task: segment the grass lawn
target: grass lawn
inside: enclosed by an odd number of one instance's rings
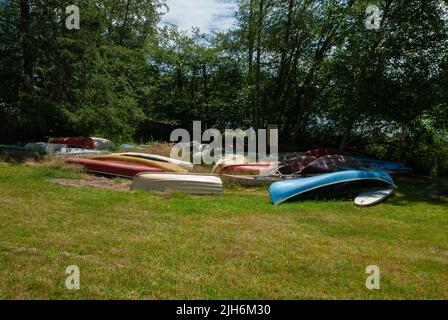
[[[395,196],[384,204],[369,209],[358,209],[349,201],[287,203],[280,206],[272,205],[266,191],[232,188],[220,196],[204,197],[175,194],[162,196],[143,192],[129,192],[65,186],[48,182],[56,178],[79,178],[80,174],[67,168],[0,164],[0,298],[5,299],[202,299],[413,299],[448,299],[448,199],[431,195],[444,181],[405,178],[397,179],[399,189]],[[72,291],[65,289],[65,267],[76,264],[80,269],[81,290]],[[381,290],[368,291],[365,286],[367,265],[378,265],[381,270]]]

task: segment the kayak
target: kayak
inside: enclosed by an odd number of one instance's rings
[[[136,190],[156,191],[161,192],[171,191],[199,195],[216,194],[223,193],[223,187],[221,179],[215,175],[190,174],[168,173],[163,173],[159,174],[155,173],[143,173],[136,176],[133,181],[131,189]]]
[[[188,170],[180,166],[173,164],[164,162],[145,159],[140,158],[136,157],[131,157],[119,155],[107,155],[103,156],[95,156],[90,159],[104,161],[109,161],[121,163],[125,163],[145,166],[157,168],[164,170],[162,171],[171,172],[185,173],[189,171]]]
[[[132,178],[140,173],[147,172],[163,172],[163,170],[157,168],[135,165],[120,163],[114,163],[89,159],[75,158],[67,158],[64,162],[71,164],[76,164],[83,165],[87,171],[100,174],[115,176],[119,177]]]
[[[299,199],[313,199],[351,192],[389,187],[396,187],[393,180],[385,171],[362,171],[353,170],[349,171],[343,171],[315,176],[306,178],[297,179],[293,179],[277,182],[271,185],[269,189],[269,194],[274,204],[280,204],[286,201],[294,198]]]
[[[188,170],[191,171],[193,168],[193,164],[189,162],[179,160],[166,157],[158,155],[142,153],[138,153],[128,152],[127,153],[123,153],[113,154],[111,155],[116,155],[123,156],[139,158],[148,160],[157,161],[168,163],[169,163],[183,167]]]

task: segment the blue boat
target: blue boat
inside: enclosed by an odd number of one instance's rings
[[[384,170],[392,172],[395,172],[408,173],[412,172],[412,168],[406,166],[405,164],[397,162],[386,161],[373,158],[361,157],[355,157],[354,159],[358,160],[363,166],[373,169],[380,170]]]
[[[271,185],[269,189],[270,196],[274,204],[280,204],[291,199],[314,199],[324,197],[331,195],[341,194],[355,192],[377,188],[396,187],[394,182],[388,173],[381,171],[363,171],[353,170],[351,171],[343,171],[315,176],[307,178],[294,179],[277,182]]]

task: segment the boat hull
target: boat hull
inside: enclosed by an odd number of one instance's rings
[[[390,197],[391,197],[393,193],[393,189],[387,189],[383,190],[370,190],[362,193],[355,198],[354,202],[356,206],[361,207],[367,207],[376,205],[386,200]]]
[[[100,156],[92,157],[91,159],[103,161],[110,161],[114,162],[131,164],[145,166],[149,167],[158,168],[164,171],[168,172],[187,173],[188,170],[180,166],[169,163],[164,162],[145,159],[140,158],[136,157],[132,157],[117,155],[107,155],[105,156]]]
[[[141,173],[152,172],[163,172],[163,170],[156,168],[143,166],[133,165],[121,163],[114,163],[110,162],[79,158],[66,158],[64,162],[71,164],[76,164],[84,166],[85,169],[90,172],[99,174],[108,175],[127,178],[132,178],[137,175]]]
[[[344,194],[377,188],[395,187],[395,184],[391,177],[384,171],[360,171],[352,170],[350,171],[344,171],[320,175],[307,178],[286,180],[272,184],[269,190],[270,197],[274,204],[280,204],[291,199],[309,199],[324,198],[340,194]]]
[[[139,153],[127,152],[129,153],[125,153],[113,154],[114,155],[132,157],[144,159],[154,161],[169,163],[182,167],[190,171],[193,170],[193,164],[189,162],[179,160],[157,155],[143,153]]]
[[[139,190],[163,192],[171,191],[197,195],[207,195],[223,193],[223,187],[221,179],[217,176],[213,175],[189,174],[167,173],[160,174],[152,173],[145,173],[135,176],[131,189],[134,190]]]
[[[93,150],[95,149],[95,143],[91,138],[83,137],[51,137],[53,138],[49,138],[49,143],[56,144],[63,144],[68,146],[71,147],[81,148]]]

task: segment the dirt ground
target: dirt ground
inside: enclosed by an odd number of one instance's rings
[[[129,191],[132,182],[131,180],[127,181],[122,179],[111,179],[103,177],[91,175],[83,175],[82,179],[54,179],[50,180],[50,182],[61,185],[77,187],[86,188],[90,188],[105,189],[125,192]]]

